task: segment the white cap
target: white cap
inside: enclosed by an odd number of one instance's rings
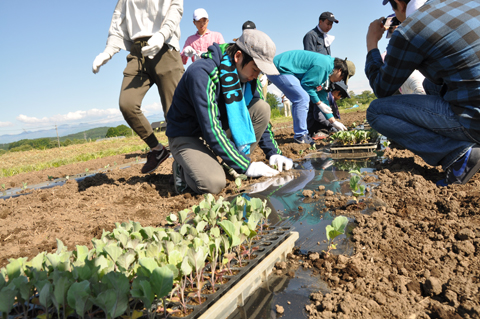
[[[193,19],[196,21],[198,21],[203,18],[207,18],[208,20],[208,14],[205,9],[201,8],[197,9],[196,9],[193,14]]]

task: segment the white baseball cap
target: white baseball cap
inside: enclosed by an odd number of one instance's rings
[[[193,19],[196,21],[198,21],[203,18],[207,18],[208,20],[208,14],[205,9],[201,8],[197,9],[196,9],[193,14]]]

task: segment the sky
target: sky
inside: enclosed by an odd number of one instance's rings
[[[126,63],[127,51],[118,52],[96,75],[92,71],[92,63],[96,56],[104,50],[116,0],[52,0],[46,1],[24,0],[0,1],[0,27],[3,45],[0,54],[0,135],[50,129],[56,125],[86,123],[99,123],[99,126],[123,119],[118,107],[120,88]],[[203,7],[209,13],[209,30],[221,32],[227,43],[241,35],[241,26],[247,19],[255,22],[257,28],[269,35],[276,45],[277,54],[287,51],[303,49],[302,39],[307,32],[317,25],[320,14],[325,11],[331,11],[339,21],[329,33],[336,37],[331,46],[331,55],[343,59],[347,57],[356,64],[356,75],[349,80],[349,90],[357,94],[370,89],[364,70],[366,54],[366,35],[370,23],[374,20],[392,13],[390,5],[383,6],[380,0],[369,1],[349,0],[305,0],[295,1],[287,0],[265,1],[252,0],[238,1],[189,0],[184,2],[184,13],[180,25],[182,35],[180,41],[182,48],[187,37],[197,32],[193,22],[193,10]],[[158,120],[164,119],[158,91],[152,87],[143,100],[142,109],[146,116],[158,114]],[[379,42],[380,51],[384,50],[388,42],[384,39]],[[280,91],[271,85],[268,91],[278,95]]]

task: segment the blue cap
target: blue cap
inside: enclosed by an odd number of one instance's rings
[[[348,86],[343,82],[345,81],[338,81],[340,82],[335,82],[332,91],[338,90],[343,91],[344,95],[346,95],[346,98],[350,98],[351,97],[348,92]]]
[[[386,5],[389,1],[390,0],[383,0],[383,5]]]

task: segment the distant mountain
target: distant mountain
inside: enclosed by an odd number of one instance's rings
[[[97,128],[104,128],[115,127],[123,124],[129,126],[124,120],[105,123],[90,123],[68,124],[58,125],[58,134],[62,141],[68,138],[73,139],[73,138],[82,139],[84,138],[83,132],[86,131]],[[51,128],[53,129],[36,131],[25,131],[19,134],[11,135],[8,134],[0,135],[0,144],[5,144],[15,142],[23,139],[52,138],[56,139],[57,135],[55,128]],[[146,118],[151,122],[164,120],[163,115],[159,114],[154,114]],[[97,138],[101,136],[90,136],[90,138]],[[101,137],[105,137],[106,131],[105,132]],[[74,134],[81,132],[78,136]],[[77,137],[70,137],[75,136]]]

